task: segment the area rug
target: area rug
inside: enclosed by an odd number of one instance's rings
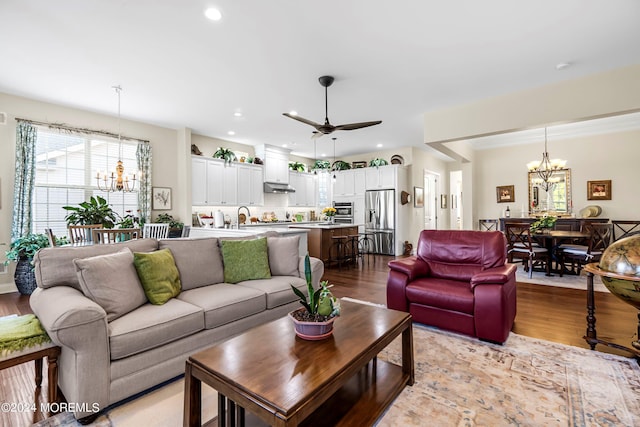
[[[635,360],[511,334],[504,347],[414,324],[415,384],[405,389],[379,421],[377,426],[511,426],[583,426],[588,425],[640,426],[640,369]],[[184,380],[180,379],[139,398],[111,409],[92,425],[101,427],[182,426]],[[204,420],[212,419],[217,413],[216,392],[204,386]],[[66,426],[79,426],[70,413],[58,415],[38,424],[39,427]],[[382,359],[400,364],[400,341],[396,340],[378,356]]]
[[[581,289],[586,291],[587,287],[587,279],[586,274],[583,269],[580,275],[568,275],[566,274],[561,277],[557,274],[550,276],[546,276],[544,272],[533,271],[532,278],[528,278],[528,273],[524,271],[521,265],[518,265],[518,269],[516,273],[516,280],[520,283],[528,283],[574,289]],[[601,278],[598,276],[594,276],[594,290],[598,292],[609,292],[602,282]]]
[[[424,426],[427,421],[429,425],[448,426],[640,426],[640,368],[635,360],[511,334],[504,346],[489,343],[414,324],[415,385],[405,389],[379,422],[377,426]],[[398,339],[378,357],[401,365],[401,344]]]

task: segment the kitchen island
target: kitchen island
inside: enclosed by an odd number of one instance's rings
[[[330,256],[330,249],[334,242],[333,236],[343,236],[358,235],[358,224],[345,224],[323,223],[301,223],[288,225],[290,229],[302,229],[307,230],[307,235],[309,255],[321,259],[325,264],[329,262]]]
[[[190,238],[215,237],[240,237],[254,235],[259,235],[271,231],[283,236],[291,236],[300,235],[299,250],[299,254],[302,256],[306,255],[308,248],[308,244],[307,231],[303,229],[291,229],[286,225],[281,224],[278,226],[273,225],[267,226],[259,226],[241,227],[240,229],[230,228],[193,227],[190,232]]]

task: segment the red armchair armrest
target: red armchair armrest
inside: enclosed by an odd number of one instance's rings
[[[470,282],[472,290],[476,285],[489,284],[503,284],[507,283],[511,280],[515,280],[515,274],[517,267],[515,264],[505,264],[505,265],[485,270],[474,275]]]
[[[404,274],[408,277],[408,283],[414,280],[417,278],[427,276],[429,272],[428,264],[421,260],[415,256],[409,257],[391,261],[388,264],[389,268],[394,271],[397,271]]]

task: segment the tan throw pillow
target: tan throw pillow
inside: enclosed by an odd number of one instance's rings
[[[286,237],[268,237],[267,240],[269,264],[272,275],[279,276],[299,276],[298,268],[299,264],[299,245],[300,235]]]
[[[172,252],[168,249],[163,249],[157,251],[146,253],[134,253],[134,265],[147,298],[153,305],[160,305],[164,304],[172,298],[178,296],[181,290],[181,283],[179,275]]]
[[[133,263],[134,257],[130,249],[126,248],[119,252],[81,259],[73,259],[80,285],[84,294],[103,308],[107,314],[107,322],[112,321],[146,303],[147,299],[139,280]]]

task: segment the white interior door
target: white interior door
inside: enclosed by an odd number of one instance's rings
[[[425,193],[424,200],[424,229],[438,229],[438,208],[437,204],[438,198],[438,183],[440,176],[439,174],[424,170],[424,189]]]

